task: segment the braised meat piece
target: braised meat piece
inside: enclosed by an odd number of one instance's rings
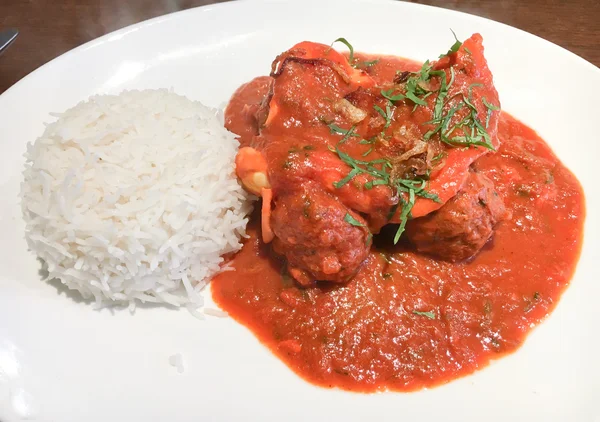
[[[474,256],[488,241],[492,236],[494,228],[500,221],[510,218],[510,214],[506,209],[503,202],[494,189],[492,181],[480,173],[470,172],[464,185],[458,194],[437,211],[420,218],[412,220],[407,224],[406,234],[409,240],[416,246],[417,250],[451,262],[462,261]]]
[[[319,280],[346,282],[355,274],[368,254],[370,238],[386,224],[400,223],[396,238],[400,237],[409,216],[417,218],[436,211],[455,196],[467,178],[471,163],[498,147],[497,126],[500,107],[492,76],[484,57],[481,35],[475,34],[463,43],[457,42],[437,60],[398,74],[381,69],[383,73],[369,72],[352,55],[346,56],[326,45],[303,41],[277,57],[272,66],[270,83],[262,85],[263,101],[251,97],[257,128],[236,157],[236,173],[246,188],[262,198],[262,232],[265,243],[274,241],[274,250],[287,258],[292,276],[304,285]],[[306,218],[304,212],[307,198],[317,213]]]
[[[287,193],[277,198],[272,214],[272,228],[275,235],[273,246],[276,252],[285,256],[288,262],[288,270],[293,277],[303,285],[310,285],[315,280],[346,281],[354,275],[367,256],[372,240],[363,218],[342,204],[315,184],[304,184],[296,191]]]

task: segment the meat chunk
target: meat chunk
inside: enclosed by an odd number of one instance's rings
[[[371,236],[362,217],[342,204],[315,184],[308,183],[300,187],[298,191],[277,198],[271,219],[271,224],[275,237],[273,243],[274,251],[287,257],[290,274],[303,285],[308,285],[317,280],[325,280],[337,282],[345,282],[353,276],[367,256],[371,245]]]
[[[407,224],[406,233],[409,239],[416,247],[418,251],[429,254],[453,262],[464,260],[474,256],[492,236],[494,228],[500,221],[510,218],[510,213],[506,209],[502,200],[497,194],[490,179],[479,173],[470,172],[464,185],[458,194],[437,211],[426,216],[411,221]]]
[[[419,71],[407,71],[399,78],[354,67],[347,57],[327,45],[308,42],[299,43],[274,59],[268,84],[261,91],[265,96],[260,104],[252,97],[256,127],[246,148],[239,149],[235,170],[246,188],[263,197],[263,241],[273,241],[274,251],[287,258],[291,275],[302,284],[310,284],[315,280],[348,281],[367,257],[372,233],[377,233],[385,224],[404,222],[408,214],[418,219],[438,210],[449,200],[451,204],[431,218],[415,221],[412,238],[421,250],[455,261],[471,256],[489,239],[493,226],[500,217],[493,198],[486,201],[487,191],[482,186],[483,206],[467,191],[452,200],[469,176],[469,169],[474,161],[498,148],[497,126],[500,104],[491,73],[484,58],[481,35],[475,34],[457,48],[453,47],[434,62],[425,62]],[[469,205],[473,200],[478,204],[479,210]],[[436,244],[432,237],[444,239]]]

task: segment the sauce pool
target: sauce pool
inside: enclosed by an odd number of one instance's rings
[[[235,271],[222,273],[211,284],[214,301],[236,320],[247,327],[271,350],[295,372],[308,381],[321,386],[364,392],[385,390],[410,391],[442,384],[471,373],[519,347],[533,327],[551,312],[568,284],[576,266],[582,241],[585,208],[582,189],[575,177],[563,166],[544,141],[532,129],[503,112],[497,129],[502,145],[497,153],[484,156],[475,162],[474,168],[494,181],[497,190],[513,218],[500,224],[493,238],[475,258],[466,263],[447,263],[414,252],[408,244],[392,245],[393,230],[378,235],[367,260],[355,277],[346,285],[320,285],[315,288],[302,289],[284,272],[285,266],[260,239],[260,222],[256,213],[248,227],[249,236],[242,251],[231,260]],[[242,146],[256,133],[251,116],[264,95],[268,79],[262,76],[241,88],[231,100],[226,117],[226,128],[241,135]],[[420,67],[416,62],[386,56],[368,71],[387,79],[398,69],[414,71]]]

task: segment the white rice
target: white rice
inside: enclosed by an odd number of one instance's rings
[[[78,291],[86,298],[94,298],[97,304],[118,303],[152,302],[196,308],[202,305],[201,291],[215,274],[221,270],[225,255],[241,249],[240,239],[244,234],[251,203],[234,175],[234,159],[239,145],[233,134],[225,130],[217,111],[165,90],[124,91],[119,96],[96,96],[56,116],[59,120],[48,125],[43,135],[28,146],[21,195],[28,245],[47,265],[49,279],[58,278],[67,286]]]

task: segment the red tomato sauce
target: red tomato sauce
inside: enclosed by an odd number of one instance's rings
[[[393,227],[377,236],[369,256],[357,275],[346,285],[325,284],[304,290],[282,271],[285,266],[260,239],[259,214],[254,215],[248,229],[250,237],[231,263],[236,271],[219,274],[211,284],[214,301],[236,320],[247,327],[277,356],[301,377],[316,385],[362,392],[386,390],[410,391],[445,383],[486,366],[490,361],[517,350],[532,329],[552,311],[573,274],[581,247],[585,209],[582,188],[569,170],[563,166],[544,141],[532,129],[503,112],[497,130],[502,144],[497,153],[485,155],[474,163],[475,168],[494,181],[497,191],[512,214],[512,220],[501,222],[492,239],[473,260],[462,263],[449,263],[416,253],[406,242],[393,246]],[[225,118],[228,129],[241,135],[242,145],[257,132],[249,118],[264,96],[267,78],[258,78],[235,93]],[[416,62],[384,56],[369,72],[387,79],[398,69],[414,71],[420,67]]]

